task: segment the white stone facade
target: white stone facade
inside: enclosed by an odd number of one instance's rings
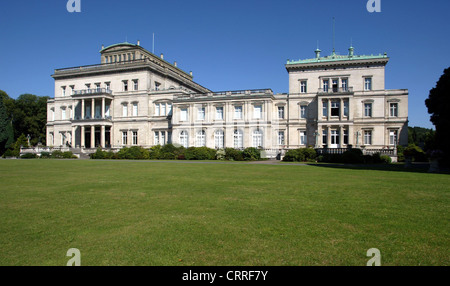
[[[333,55],[320,58],[320,51],[316,51],[316,59],[288,61],[286,67],[289,78],[289,94],[274,94],[271,89],[214,92],[194,82],[192,75],[181,70],[176,66],[142,48],[139,44],[122,43],[101,49],[101,64],[55,70],[55,96],[48,103],[47,146],[70,146],[75,148],[92,149],[99,147],[116,149],[133,145],[147,147],[172,143],[186,146],[206,146],[212,148],[236,148],[257,147],[269,150],[276,150],[312,146],[318,148],[347,148],[351,146],[372,149],[392,149],[398,144],[407,144],[408,101],[408,90],[385,90],[385,67],[389,59],[386,55],[372,56],[354,56],[352,47],[346,56]]]

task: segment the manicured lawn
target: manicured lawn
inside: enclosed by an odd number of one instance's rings
[[[81,252],[81,265],[343,265],[366,265],[366,250],[377,247],[381,252],[381,265],[450,265],[450,248],[449,231],[450,175],[441,174],[336,168],[313,166],[246,164],[168,163],[143,161],[41,160],[0,160],[0,265],[65,265],[69,258],[65,256],[68,248],[78,248]]]

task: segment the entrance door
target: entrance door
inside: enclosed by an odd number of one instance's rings
[[[339,134],[338,130],[331,130],[331,139],[330,137],[331,141],[330,148],[337,148],[341,147],[339,145]]]

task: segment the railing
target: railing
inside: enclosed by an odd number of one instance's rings
[[[95,88],[91,89],[75,90],[74,89],[73,94],[74,96],[81,95],[86,95],[103,94],[112,94],[112,90],[105,88]]]
[[[396,149],[367,149],[363,147],[364,148],[356,148],[354,149],[359,149],[362,151],[363,155],[372,155],[378,153],[381,155],[396,156],[397,156],[397,154]],[[318,155],[331,154],[342,154],[347,151],[353,149],[351,148],[317,148],[315,149]]]
[[[55,73],[60,73],[78,71],[94,70],[113,66],[129,64],[138,63],[144,63],[146,59],[137,59],[139,60],[125,61],[118,62],[90,65],[82,66],[57,69],[56,68]]]
[[[345,88],[343,87],[339,87],[341,88],[330,88],[326,89],[320,88],[318,90],[318,94],[333,94],[348,93],[352,93],[353,91],[353,87],[349,87]]]
[[[176,99],[182,100],[186,100],[196,98],[220,97],[232,96],[243,95],[247,95],[266,94],[273,95],[273,91],[270,89],[254,89],[252,90],[240,90],[228,91],[224,91],[205,93],[193,93],[186,95],[180,95],[176,96]]]
[[[87,115],[83,118],[80,116],[76,116],[71,120],[75,121],[92,120],[106,120],[110,121],[112,120],[112,116],[105,116],[103,117],[99,115],[97,115],[93,117],[89,115]]]

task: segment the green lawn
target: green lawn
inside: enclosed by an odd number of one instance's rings
[[[449,231],[450,175],[441,174],[336,168],[314,166],[242,164],[170,163],[143,161],[41,160],[0,160],[0,265],[65,265],[69,259],[66,255],[68,248],[78,248],[81,252],[81,265],[347,265],[365,265],[368,259],[365,254],[369,248],[378,248],[381,252],[381,265],[450,265],[450,248]]]

